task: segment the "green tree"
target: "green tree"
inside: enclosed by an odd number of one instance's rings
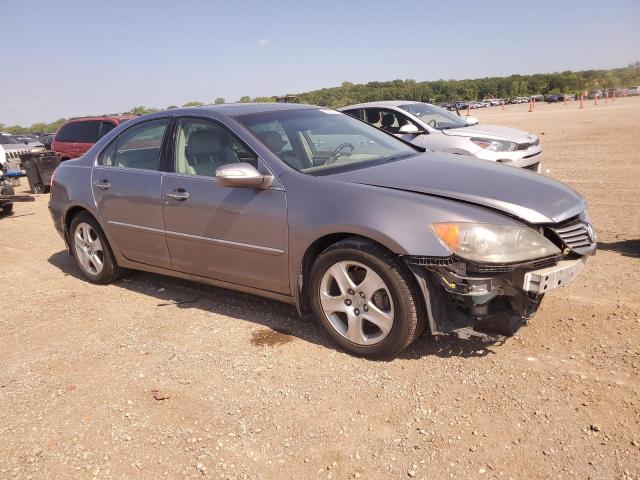
[[[204,104],[203,102],[197,101],[191,101],[181,105],[184,107],[192,107],[203,106]]]
[[[217,97],[214,101],[215,104],[223,104],[225,103],[225,99],[222,97]]]
[[[175,105],[171,105],[166,107],[167,111],[169,109],[172,109],[179,108]]]
[[[251,97],[244,95],[246,96],[242,96],[239,100],[239,103],[250,103],[251,101]]]

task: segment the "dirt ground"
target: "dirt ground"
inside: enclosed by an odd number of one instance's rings
[[[518,127],[541,135],[546,174],[568,183],[587,198],[600,248],[583,275],[570,286],[549,292],[535,320],[501,346],[465,341],[434,341],[424,335],[393,362],[376,362],[355,358],[336,349],[317,324],[298,320],[294,308],[276,302],[145,273],[134,273],[111,286],[96,286],[83,281],[50,222],[45,194],[32,203],[16,204],[14,216],[0,219],[0,280],[3,288],[0,315],[0,478],[188,478],[255,479],[287,478],[384,479],[395,478],[640,479],[640,97],[577,109],[577,103],[538,106],[529,114],[526,104],[472,111],[481,121]]]

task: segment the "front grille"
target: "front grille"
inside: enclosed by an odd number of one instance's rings
[[[561,240],[565,246],[578,253],[582,253],[593,248],[595,241],[590,225],[577,219],[558,226],[551,229]]]
[[[523,167],[524,169],[528,169],[537,172],[539,168],[540,162],[537,162]]]
[[[8,151],[5,151],[6,157],[8,159],[19,159],[21,155],[23,155],[31,152],[28,150],[12,150]]]
[[[533,261],[515,264],[467,264],[467,270],[476,273],[502,273],[511,272],[518,269],[535,270],[556,265],[558,257],[554,256]]]
[[[413,265],[424,266],[446,266],[454,264],[454,259],[450,257],[422,256],[412,255],[402,257],[406,262]]]

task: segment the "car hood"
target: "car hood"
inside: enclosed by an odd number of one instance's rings
[[[2,144],[3,149],[6,151],[30,151],[37,148],[41,148],[45,147],[41,144],[34,143],[26,144],[20,143],[22,144]]]
[[[515,128],[493,125],[482,125],[478,124],[459,128],[441,130],[443,134],[450,136],[477,137],[490,138],[530,143],[537,139],[536,135]]]
[[[447,154],[439,152],[430,152],[403,159],[369,167],[331,175],[332,178],[348,182],[395,189],[453,199],[486,207],[503,212],[531,224],[559,223],[580,213],[586,209],[586,202],[582,197],[567,185],[539,174],[523,169],[458,155]]]

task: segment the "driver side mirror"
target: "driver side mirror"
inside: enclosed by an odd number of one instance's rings
[[[216,171],[216,178],[219,185],[226,187],[245,187],[265,189],[270,187],[273,181],[273,176],[260,173],[252,164],[242,162],[219,166]]]
[[[399,128],[398,133],[401,134],[412,134],[416,135],[420,133],[421,133],[417,126],[413,124],[409,123],[404,125]]]
[[[479,120],[475,117],[471,116],[467,116],[466,119],[466,123],[469,125],[475,125],[479,123]]]

